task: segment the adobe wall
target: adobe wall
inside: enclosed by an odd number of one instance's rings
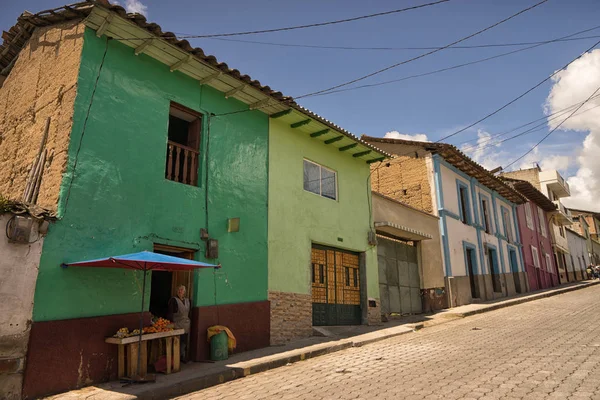
[[[504,172],[499,175],[504,177],[522,180],[527,181],[533,185],[536,188],[541,191],[541,187],[539,177],[539,170],[536,168],[531,168],[529,169],[519,170],[508,172]]]
[[[402,202],[420,210],[430,213],[434,213],[433,202],[430,181],[429,177],[433,172],[428,170],[426,159],[427,153],[420,151],[419,157],[401,155],[389,161],[390,167],[382,166],[380,167],[372,166],[372,173],[371,178],[372,190],[391,198]],[[403,149],[394,151],[396,153],[405,154],[409,151]]]
[[[31,165],[37,155],[47,117],[52,118],[46,147],[48,154],[37,204],[48,209],[56,210],[60,184],[67,161],[67,151],[72,124],[73,112],[83,39],[84,25],[72,21],[50,27],[36,29],[29,41],[21,51],[13,68],[0,89],[0,193],[5,197],[18,200],[22,197]]]

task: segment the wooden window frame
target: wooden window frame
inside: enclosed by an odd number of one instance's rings
[[[548,233],[547,231],[545,218],[544,216],[544,212],[538,205],[537,209],[540,232],[542,236],[546,238]]]
[[[551,259],[550,254],[546,253],[545,255],[546,263],[546,268],[548,272],[552,272],[552,257]]]
[[[526,225],[528,229],[536,231],[535,230],[535,225],[533,219],[533,214],[530,201],[529,203],[528,201],[525,205]]]
[[[531,249],[534,266],[537,268],[541,268],[538,248],[532,245],[531,244]]]
[[[470,225],[472,221],[471,217],[470,200],[468,185],[461,181],[462,180],[457,179],[457,195],[459,214],[460,220],[465,224]]]
[[[186,145],[172,141],[167,138],[167,149],[165,173],[165,179],[193,186],[198,186],[199,176],[200,152],[202,133],[202,114],[175,102],[171,102],[169,109],[169,117],[174,117],[189,122]]]

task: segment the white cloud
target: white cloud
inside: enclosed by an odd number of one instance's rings
[[[467,143],[461,146],[461,150],[475,161],[487,169],[493,169],[501,165],[501,164],[504,159],[504,153],[498,150],[501,145],[498,138],[494,138],[489,132],[479,129],[477,132],[477,142],[475,145]]]
[[[501,142],[506,137],[495,137],[490,132],[480,129],[477,132],[477,144],[467,143],[460,147],[463,152],[486,169],[490,170],[508,165],[515,157],[515,151],[514,147],[516,142],[512,141],[505,144]],[[545,146],[537,147],[520,161],[518,165],[513,166],[517,169],[527,169],[539,165],[543,170],[548,169],[556,169],[564,176],[567,170],[572,163],[573,159],[567,155],[561,154],[551,154],[558,150],[552,146]],[[519,146],[520,151],[534,145],[533,143]]]
[[[551,156],[541,159],[540,166],[542,170],[557,170],[564,174],[569,167],[571,163],[571,159],[569,156],[561,155],[555,155]]]
[[[127,12],[132,13],[138,13],[147,16],[147,11],[148,7],[140,1],[138,0],[125,0],[124,8],[125,8]],[[117,5],[121,4],[117,1],[113,1],[112,3]]]
[[[399,139],[417,141],[425,142],[429,142],[428,138],[426,134],[404,134],[400,133],[397,131],[390,131],[385,134],[384,138]]]
[[[568,119],[560,126],[559,130],[571,130],[589,132],[583,143],[576,161],[578,169],[576,174],[568,179],[571,189],[571,198],[565,199],[565,204],[575,207],[600,210],[597,201],[600,194],[600,108],[591,108],[600,105],[600,97],[588,102],[579,112],[589,110],[582,114]],[[600,85],[600,50],[594,50],[573,63],[565,70],[558,73],[553,80],[554,84],[547,99],[546,108],[548,112],[555,112],[587,99]],[[551,129],[555,127],[565,118],[558,118],[548,122]]]

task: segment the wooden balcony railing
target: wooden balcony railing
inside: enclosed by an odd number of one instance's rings
[[[167,153],[166,176],[167,179],[190,185],[197,185],[198,171],[198,158],[199,152],[192,148],[172,141],[168,141]]]

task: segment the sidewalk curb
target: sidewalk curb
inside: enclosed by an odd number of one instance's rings
[[[476,310],[459,313],[446,312],[438,315],[438,319],[412,324],[402,325],[360,335],[327,343],[310,346],[293,354],[289,354],[279,358],[275,355],[265,357],[266,360],[254,363],[250,361],[240,362],[241,366],[223,367],[208,375],[197,377],[193,377],[171,385],[159,387],[149,387],[144,391],[126,398],[130,399],[151,400],[180,396],[215,386],[251,375],[282,367],[287,365],[354,347],[359,347],[420,330],[427,327],[440,325],[466,317],[541,299],[590,287],[600,283],[599,280],[584,283],[569,287],[527,296],[490,305]],[[99,398],[94,395],[89,396],[90,399],[101,399],[102,393]]]
[[[600,283],[600,279],[599,281],[586,282],[586,283],[570,287],[558,289],[554,291],[535,294],[512,300],[510,300],[484,308],[477,310],[470,311],[462,313],[455,313],[449,312],[447,315],[451,321],[451,316],[455,316],[461,318],[496,310],[508,307],[533,301],[558,295],[590,287]]]

